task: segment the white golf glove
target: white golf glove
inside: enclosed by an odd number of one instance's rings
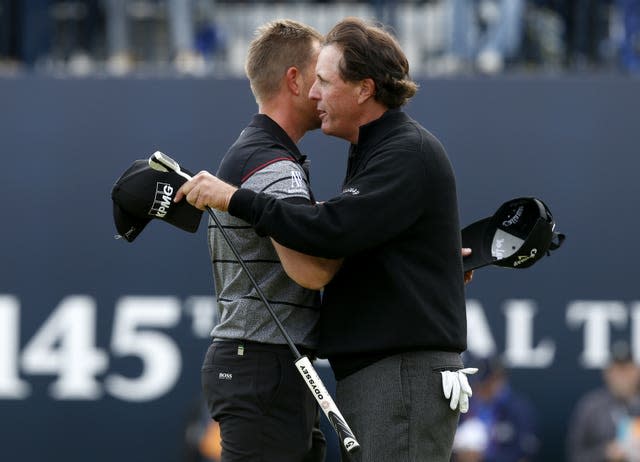
[[[469,397],[472,396],[472,390],[467,378],[467,375],[475,374],[478,370],[477,368],[465,368],[455,371],[441,371],[442,377],[442,384],[445,398],[450,399],[450,408],[455,411],[458,407],[461,413],[466,413],[469,409]]]

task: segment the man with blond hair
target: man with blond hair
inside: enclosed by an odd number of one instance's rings
[[[211,333],[213,340],[207,352],[202,369],[203,388],[212,417],[219,422],[222,441],[222,462],[308,462],[324,461],[326,442],[318,427],[319,417],[317,403],[293,365],[289,348],[215,224],[209,220],[209,242],[220,322]],[[308,130],[317,129],[320,124],[314,102],[307,97],[314,80],[315,66],[322,36],[312,28],[294,21],[280,20],[263,25],[250,45],[246,62],[246,71],[259,110],[228,151],[221,162],[217,175],[235,186],[289,202],[308,205],[314,202],[309,185],[306,161],[296,144]],[[247,223],[225,213],[217,213],[221,223],[233,236],[234,243],[299,350],[312,358],[316,356],[319,313],[319,289],[336,271],[341,262],[306,256],[289,250],[257,235]],[[298,282],[312,289],[307,289],[289,279],[284,268],[295,270]]]

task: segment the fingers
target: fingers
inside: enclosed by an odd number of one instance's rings
[[[479,369],[474,367],[468,367],[466,368],[461,369],[457,372],[460,372],[468,375],[472,375],[478,372]]]
[[[453,373],[453,389],[451,395],[450,407],[453,411],[457,409],[460,398],[460,383],[457,376],[458,374]]]
[[[459,409],[460,408],[460,413],[467,413],[469,409],[469,395],[467,395],[463,393],[461,396]]]
[[[451,397],[451,393],[453,388],[453,382],[452,378],[453,378],[450,371],[443,371],[442,373],[441,371],[442,378],[442,382],[443,390],[445,398],[449,399]]]
[[[174,198],[174,202],[180,202],[183,198],[187,198],[187,200],[191,205],[195,205],[189,200],[189,195],[194,189],[198,183],[197,176],[193,176],[191,180],[186,181],[179,189],[176,194]]]
[[[464,273],[464,283],[467,284],[473,279],[473,270]],[[472,254],[472,249],[470,248],[463,248],[462,247],[461,252],[463,258],[468,256]]]
[[[193,180],[186,181],[177,192],[174,198],[174,202],[178,202],[185,198],[189,204],[201,210],[204,210],[206,205],[200,198],[200,189],[197,181],[194,176]]]
[[[458,373],[458,377],[462,393],[466,396],[472,396],[472,390],[466,375],[460,371]]]
[[[473,270],[472,270],[464,273],[464,283],[466,284],[472,281],[473,277]]]
[[[201,210],[205,210],[207,206],[215,208],[220,208],[221,185],[230,187],[216,178],[216,177],[205,171],[201,171],[190,180],[183,184],[176,194],[174,201],[177,202],[185,198],[189,204]]]
[[[457,371],[441,371],[443,391],[446,399],[450,400],[449,406],[454,411],[458,410],[462,413],[468,412],[469,408],[469,397],[472,396],[472,390],[467,375],[475,374],[479,370],[476,368],[464,368]]]
[[[180,202],[186,195],[188,193],[190,181],[188,181],[182,185],[176,193],[175,197],[174,198],[174,202]]]

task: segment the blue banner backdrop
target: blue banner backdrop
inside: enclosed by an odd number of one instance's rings
[[[133,244],[114,239],[110,192],[115,179],[134,160],[161,149],[192,170],[216,168],[220,158],[256,109],[246,81],[174,79],[52,79],[30,77],[0,79],[0,197],[4,198],[0,242],[0,460],[12,462],[140,461],[172,462],[182,460],[187,416],[200,397],[199,370],[212,321],[213,291],[204,220],[195,236],[158,222],[153,222]],[[468,287],[469,348],[479,354],[501,354],[510,363],[513,385],[532,399],[538,410],[542,437],[541,460],[564,460],[564,436],[572,408],[580,394],[600,384],[600,368],[606,362],[610,343],[619,337],[633,341],[636,357],[640,357],[640,307],[635,268],[638,196],[640,80],[617,78],[519,78],[426,80],[406,111],[437,135],[446,147],[456,171],[462,224],[467,224],[492,213],[506,199],[531,194],[546,200],[567,240],[564,247],[529,270],[481,269]],[[316,133],[305,136],[301,145],[312,161],[312,184],[319,200],[337,193],[346,163],[347,143]],[[331,385],[329,372],[322,366],[323,376]]]

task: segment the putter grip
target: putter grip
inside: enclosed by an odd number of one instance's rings
[[[313,394],[324,413],[336,432],[344,448],[350,453],[356,451],[360,447],[352,431],[346,422],[317,373],[313,367],[311,362],[305,355],[295,361],[296,368]]]

